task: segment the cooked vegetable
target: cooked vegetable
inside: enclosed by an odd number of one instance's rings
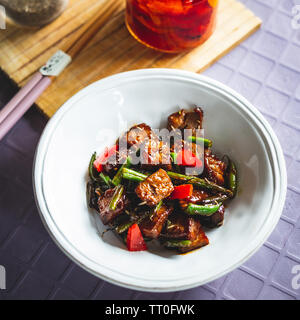
[[[115,210],[117,206],[118,202],[119,202],[123,195],[124,190],[124,186],[120,185],[118,185],[115,189],[115,191],[110,203],[109,208],[111,210]]]
[[[220,202],[220,204],[210,205],[205,205],[189,204],[185,210],[186,213],[190,215],[198,215],[209,216],[216,212],[220,208],[221,204]]]
[[[148,215],[149,217],[149,213],[147,213],[139,217],[132,221],[127,221],[123,223],[118,225],[115,229],[118,234],[124,233],[126,231],[135,223],[139,225],[141,221],[143,221]]]
[[[182,254],[202,247],[210,243],[202,227],[215,228],[223,225],[225,209],[223,202],[229,200],[237,193],[237,174],[235,165],[229,158],[220,160],[211,150],[212,140],[197,137],[198,129],[202,129],[203,112],[201,108],[196,108],[192,111],[181,110],[169,116],[168,121],[168,126],[172,131],[169,143],[159,136],[151,127],[144,123],[136,125],[131,128],[117,140],[116,144],[97,157],[95,152],[91,157],[88,168],[89,178],[87,185],[87,202],[89,207],[97,210],[104,225],[108,226],[107,231],[114,231],[126,244],[129,251],[141,251],[147,249],[145,241],[153,241],[157,240],[168,249],[175,249]],[[204,149],[199,146],[196,142],[203,142]],[[203,163],[199,158],[204,154]],[[189,175],[182,174],[188,170]],[[189,137],[184,139],[182,134]],[[184,129],[190,129],[188,133]],[[199,167],[204,170],[201,173]],[[140,162],[136,163],[139,158]]]
[[[169,240],[165,242],[164,241],[164,245],[167,247],[172,248],[181,248],[186,247],[184,248],[191,246],[192,242],[193,241],[187,240]]]
[[[106,185],[106,186],[110,187],[109,188],[113,186],[113,184],[109,176],[106,175],[101,172],[99,176]]]
[[[233,195],[233,198],[236,194],[237,190],[237,174],[236,167],[233,161],[227,156],[228,162],[229,160],[227,171],[228,181],[228,185],[229,189],[232,191]]]
[[[93,170],[93,166],[96,159],[96,152],[94,152],[90,160],[88,169],[90,178],[94,181],[97,181],[97,179],[94,174]]]
[[[123,178],[128,180],[133,181],[140,182],[145,180],[148,176],[149,175],[146,175],[137,171],[126,168],[124,168],[122,169],[123,173]]]
[[[112,183],[116,186],[120,184],[122,179],[123,173],[123,169],[126,168],[130,167],[131,164],[130,157],[127,157],[126,161],[121,167],[118,171],[116,175],[114,177],[112,181]]]
[[[102,172],[103,170],[103,163],[110,157],[117,152],[119,146],[115,145],[108,149],[107,147],[105,150],[102,154],[98,156],[94,162],[94,166],[98,172]]]
[[[205,188],[205,189],[217,192],[228,194],[228,196],[232,197],[232,191],[216,184],[212,182],[207,179],[200,178],[192,176],[188,176],[174,172],[172,172],[168,171],[167,173],[171,179],[186,182],[200,188]]]
[[[177,199],[184,199],[191,196],[193,192],[193,185],[189,184],[185,184],[185,185],[176,186],[175,185],[174,190],[170,196],[171,201],[172,200]]]
[[[194,153],[189,150],[185,149],[183,149],[177,154],[176,159],[176,164],[186,166],[196,167],[200,167],[202,166],[202,162]]]
[[[129,228],[127,236],[127,247],[129,251],[142,251],[147,250],[147,247],[143,237],[139,228],[138,224],[135,223]]]
[[[204,147],[208,148],[212,147],[212,141],[208,139],[201,137],[190,136],[186,139],[188,139],[188,141],[195,143],[203,143],[204,145]]]

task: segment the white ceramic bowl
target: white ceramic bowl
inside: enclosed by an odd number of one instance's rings
[[[118,74],[96,82],[79,92],[65,103],[48,123],[40,140],[36,154],[34,169],[34,185],[37,204],[43,221],[51,236],[63,251],[75,262],[91,273],[114,284],[139,290],[160,292],[186,289],[209,282],[227,273],[245,262],[265,241],[278,222],[284,203],[286,191],[286,172],[283,154],[278,141],[272,129],[260,113],[244,98],[226,86],[204,76],[184,71],[168,69],[147,69]],[[128,252],[120,240],[111,233],[102,238],[98,235],[104,228],[97,215],[87,208],[85,192],[87,177],[87,166],[92,153],[112,144],[121,131],[136,123],[145,122],[156,128],[164,127],[168,115],[180,107],[189,108],[195,105],[202,105],[205,113],[204,123],[205,135],[213,140],[215,150],[221,154],[227,154],[237,163],[240,187],[238,195],[229,205],[225,215],[225,222],[223,227],[206,232],[210,241],[209,245],[186,255],[176,255],[160,247],[151,248],[151,252]],[[113,130],[113,136],[109,136],[109,129]]]

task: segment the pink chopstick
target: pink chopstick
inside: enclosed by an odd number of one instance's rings
[[[12,98],[0,112],[0,141],[7,133],[34,103],[37,99],[51,83],[51,78],[44,76],[38,71],[29,82]]]
[[[55,55],[51,57],[45,66],[41,68],[39,72],[35,73],[31,79],[6,105],[0,112],[0,141],[6,134],[32,105],[51,83],[54,78],[58,76],[71,61],[75,57],[77,56],[86,45],[106,23],[110,19],[112,14],[120,8],[121,0],[107,1],[105,3],[101,3],[101,7],[98,13],[79,30],[75,37],[71,39],[72,41],[68,42],[64,51],[57,51]]]

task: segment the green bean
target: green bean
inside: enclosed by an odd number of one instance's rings
[[[184,248],[189,247],[192,243],[192,241],[188,240],[171,240],[164,242],[164,246],[166,246],[168,248]]]
[[[233,195],[233,198],[236,194],[237,190],[237,172],[236,167],[233,161],[227,156],[229,162],[228,165],[227,172],[228,182],[228,186],[231,191]]]
[[[90,178],[94,181],[97,181],[97,179],[94,175],[93,171],[94,169],[93,165],[95,160],[96,160],[96,152],[94,152],[90,160],[88,169]]]
[[[114,195],[113,196],[109,205],[109,209],[111,210],[115,210],[119,201],[123,195],[124,191],[124,186],[120,185],[118,185],[115,189]]]
[[[140,182],[146,179],[148,176],[144,174],[131,169],[125,168],[122,169],[123,173],[123,178],[129,180],[133,181]]]
[[[112,181],[112,183],[116,186],[120,184],[122,179],[123,173],[123,169],[125,168],[129,168],[131,164],[130,157],[127,157],[126,161],[120,168],[114,177]]]
[[[171,179],[182,181],[186,183],[187,182],[196,186],[207,189],[212,191],[224,193],[228,195],[230,197],[232,197],[232,191],[227,189],[212,182],[207,179],[198,178],[193,176],[188,176],[173,172],[168,171],[167,173]]]
[[[208,139],[200,137],[190,136],[188,137],[188,141],[196,143],[204,143],[204,145],[207,149],[208,148],[212,147],[212,141]]]
[[[113,185],[111,180],[109,176],[106,175],[101,172],[99,176],[108,187],[111,188]]]
[[[186,213],[190,215],[197,215],[206,216],[210,216],[219,210],[220,206],[222,205],[221,203],[213,205],[202,205],[192,204],[190,203],[185,210]]]

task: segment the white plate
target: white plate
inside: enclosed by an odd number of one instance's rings
[[[65,103],[49,122],[39,142],[34,165],[34,185],[37,204],[43,221],[50,234],[63,251],[74,261],[88,271],[101,278],[118,285],[135,289],[149,291],[170,291],[191,288],[213,280],[236,268],[248,259],[265,241],[278,222],[284,203],[286,191],[286,172],[283,154],[278,141],[272,129],[260,113],[244,98],[229,88],[209,78],[185,71],[166,69],[146,69],[118,74],[96,82],[79,92]],[[97,215],[87,209],[85,193],[88,163],[92,153],[112,144],[121,132],[136,123],[145,122],[156,128],[164,127],[167,115],[175,111],[180,107],[189,108],[195,105],[202,105],[205,113],[204,121],[205,135],[213,140],[215,150],[221,154],[227,154],[237,163],[240,183],[240,192],[226,210],[224,226],[208,232],[209,245],[186,255],[176,255],[162,248],[155,248],[148,252],[129,252],[118,238],[108,233],[102,240],[98,232],[104,229]],[[113,136],[107,134],[113,129]]]

